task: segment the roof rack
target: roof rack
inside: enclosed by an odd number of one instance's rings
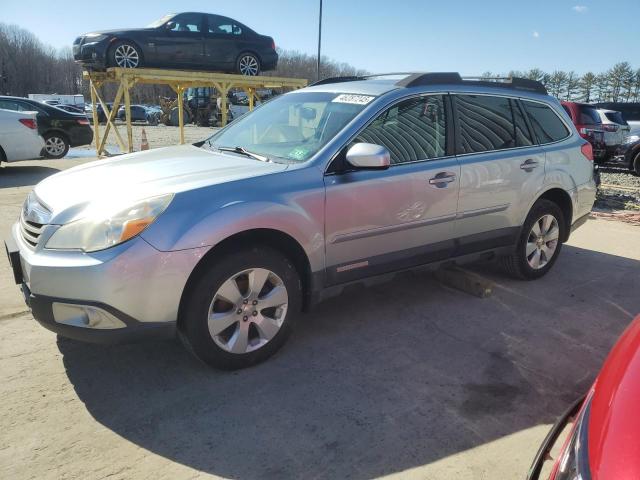
[[[529,79],[517,77],[462,77],[458,72],[441,72],[419,73],[398,72],[398,73],[377,74],[361,76],[354,76],[334,77],[321,80],[311,85],[319,85],[371,79],[376,77],[406,75],[406,77],[396,82],[396,86],[408,88],[411,87],[444,84],[479,86],[520,90],[543,94],[547,94],[547,90],[541,82]]]

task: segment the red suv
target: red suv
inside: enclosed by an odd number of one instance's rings
[[[604,129],[596,107],[592,105],[581,103],[562,101],[561,104],[573,122],[581,137],[592,143],[594,159],[598,164],[604,162],[606,158],[606,147],[604,137]]]

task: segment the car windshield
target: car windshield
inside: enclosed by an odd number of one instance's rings
[[[157,28],[161,26],[175,16],[175,14],[167,14],[161,18],[149,24],[146,28]]]
[[[240,147],[247,151],[267,157],[271,160],[289,163],[303,162],[310,158],[330,140],[366,106],[375,97],[364,95],[357,95],[320,92],[297,92],[278,97],[266,103],[254,111],[237,120],[211,137],[203,146],[207,148],[232,148]]]

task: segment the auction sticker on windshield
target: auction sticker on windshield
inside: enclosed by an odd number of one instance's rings
[[[332,100],[332,102],[341,103],[345,103],[361,105],[365,105],[371,102],[375,97],[371,96],[354,94],[340,94]]]

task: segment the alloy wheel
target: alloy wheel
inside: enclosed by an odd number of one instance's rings
[[[558,246],[560,230],[557,219],[552,214],[545,214],[534,223],[529,234],[526,245],[526,255],[529,266],[535,270],[542,269],[552,259],[556,252]]]
[[[59,137],[53,136],[46,139],[45,145],[45,150],[48,155],[54,157],[62,155],[64,153],[66,146],[64,140]]]
[[[239,70],[242,75],[255,76],[258,74],[259,67],[257,59],[251,55],[246,55],[241,57],[239,63]]]
[[[252,268],[238,273],[226,280],[215,293],[208,312],[208,326],[209,332],[215,343],[225,351],[236,354],[243,354],[257,350],[273,339],[280,330],[286,316],[289,299],[287,290],[281,278],[272,271],[261,268]]]
[[[139,63],[139,55],[137,51],[133,46],[126,44],[122,44],[117,47],[114,53],[114,58],[116,63],[119,67],[126,68],[136,68]]]

